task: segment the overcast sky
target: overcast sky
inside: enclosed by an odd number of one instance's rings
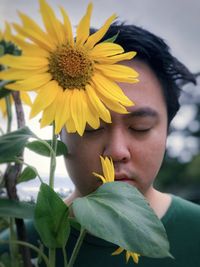
[[[58,16],[60,16],[58,6],[63,6],[67,10],[73,25],[76,26],[86,9],[88,2],[94,2],[94,8],[91,21],[91,25],[99,28],[112,13],[117,13],[119,20],[138,25],[143,27],[164,38],[171,48],[174,55],[175,55],[193,71],[200,71],[200,17],[200,0],[117,0],[95,0],[91,1],[85,0],[49,0],[48,2],[54,7]],[[37,0],[0,0],[0,26],[3,27],[5,19],[9,22],[19,21],[17,14],[17,9],[29,15],[40,23],[42,22],[38,11],[39,9],[39,5]],[[58,173],[63,173],[63,164],[61,159],[58,168]],[[45,172],[47,168],[47,164],[42,160],[43,166],[41,170]],[[39,133],[42,136],[46,136],[48,128]],[[38,123],[38,119],[35,120],[36,130],[39,131]],[[41,159],[37,157],[37,161],[41,166]],[[34,125],[33,120],[30,125]],[[0,117],[0,122],[3,120]]]
[[[93,0],[94,5],[94,9],[91,23],[94,26],[101,26],[104,21],[113,13],[117,14],[120,20],[134,23],[162,36],[167,42],[171,46],[172,50],[184,63],[188,65],[191,70],[195,71],[199,71],[200,67],[200,51],[199,47],[200,41],[200,0],[136,0]],[[16,10],[19,10],[27,13],[39,22],[41,22],[38,10],[39,10],[38,0],[0,0],[0,23],[2,27],[5,20],[12,21],[19,21]],[[58,6],[64,6],[68,12],[73,25],[76,25],[85,11],[89,0],[50,0],[48,1],[55,9],[57,14],[60,15]]]

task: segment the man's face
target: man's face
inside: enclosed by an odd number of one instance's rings
[[[144,63],[135,60],[124,64],[137,70],[140,74],[138,83],[134,84],[120,83],[120,86],[125,94],[136,104],[128,109],[129,114],[118,114],[111,111],[112,120],[112,124],[101,123],[100,128],[96,130],[88,127],[82,137],[77,134],[70,134],[63,130],[61,135],[62,141],[66,143],[69,153],[65,159],[68,171],[78,193],[83,196],[95,190],[101,183],[96,177],[92,175],[92,172],[102,173],[99,155],[112,157],[115,169],[115,179],[121,181],[126,182],[135,186],[145,195],[152,186],[152,184],[160,168],[165,150],[167,130],[167,117],[166,106],[161,89],[161,85],[151,69]]]

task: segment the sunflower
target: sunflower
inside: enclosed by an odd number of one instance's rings
[[[93,176],[94,175],[102,180],[103,183],[112,182],[114,182],[114,175],[115,175],[114,171],[114,167],[113,163],[112,158],[105,157],[105,159],[101,156],[100,156],[103,173],[103,176],[99,174],[98,174],[95,172],[93,172]]]
[[[126,260],[127,264],[130,258],[131,256],[133,260],[136,264],[139,262],[139,258],[140,254],[134,252],[128,251],[126,251]],[[124,249],[120,247],[119,248],[111,254],[114,256],[115,255],[118,255],[124,251]]]
[[[2,48],[2,53],[5,54],[16,54],[16,55],[20,53],[20,51],[16,46],[13,41],[13,36],[11,30],[10,24],[6,22],[5,23],[5,27],[4,31],[1,31],[0,29],[0,44]],[[5,96],[0,98],[0,110],[4,118],[5,117],[7,116],[7,111],[6,98]],[[32,102],[29,96],[26,92],[21,91],[20,93],[20,97],[23,103],[27,104],[25,105],[31,106],[32,104]],[[11,94],[10,94],[6,97],[10,98],[8,99],[11,104],[13,103],[13,98]],[[1,65],[0,72],[3,67]],[[1,90],[3,88],[2,84],[1,86]]]
[[[0,42],[5,41],[11,41],[12,39],[11,28],[8,22],[5,22],[5,30],[3,31],[0,30]]]
[[[30,96],[25,92],[20,92],[20,97],[23,103],[31,107],[32,106],[32,102]],[[0,110],[4,118],[5,117],[7,116],[7,108],[6,101],[5,97],[1,98],[0,99]],[[11,94],[8,95],[9,99],[9,101],[12,105],[13,103],[13,98]]]
[[[32,90],[37,92],[36,98],[33,104],[30,116],[32,118],[42,111],[41,128],[55,122],[55,134],[59,133],[64,124],[68,132],[73,133],[77,131],[82,136],[87,122],[94,130],[100,126],[100,119],[108,123],[111,122],[110,110],[120,113],[127,113],[126,107],[133,105],[133,102],[128,99],[124,94],[116,82],[124,82],[133,83],[137,82],[138,73],[131,68],[116,63],[120,61],[132,59],[136,54],[134,51],[125,53],[123,49],[120,45],[110,42],[100,42],[110,26],[115,19],[116,15],[109,17],[101,28],[96,32],[90,35],[90,20],[93,7],[91,3],[88,5],[86,13],[80,21],[77,27],[75,41],[72,32],[72,27],[68,16],[65,10],[61,6],[60,10],[63,18],[62,22],[56,17],[54,12],[45,0],[39,0],[40,4],[40,10],[45,30],[42,30],[35,21],[25,14],[19,13],[23,25],[13,23],[14,28],[18,33],[26,38],[25,41],[15,36],[15,42],[22,48],[23,52],[22,57],[16,57],[8,55],[0,58],[0,63],[6,65],[10,68],[0,74],[0,79],[9,79],[17,81],[6,87],[13,90],[26,91]]]

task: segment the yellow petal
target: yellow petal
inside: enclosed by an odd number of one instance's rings
[[[109,109],[117,113],[123,114],[127,114],[129,113],[126,108],[119,103],[114,100],[114,101],[109,98],[106,98],[103,94],[99,92],[99,94],[98,92],[99,97],[102,101],[107,107]]]
[[[105,157],[105,160],[103,157],[99,157],[101,158],[101,162],[104,176],[107,182],[109,182],[110,173],[109,172],[109,165],[110,163],[108,157]]]
[[[44,25],[49,35],[51,40],[57,45],[62,44],[64,43],[65,39],[63,28],[60,22],[56,17],[53,10],[48,3],[44,0],[40,0],[40,9]]]
[[[31,29],[36,32],[42,36],[43,35],[45,35],[45,33],[35,21],[25,14],[21,12],[18,12],[20,18],[25,28]]]
[[[131,255],[129,251],[126,251],[126,262],[127,264]]]
[[[106,76],[113,79],[118,82],[125,82],[134,83],[138,82],[138,80],[137,78],[139,74],[133,69],[129,67],[122,65],[117,64],[113,65],[99,64],[95,64],[95,68],[99,70]]]
[[[110,112],[108,110],[101,101],[98,97],[93,88],[88,84],[87,86],[86,84],[86,93],[91,104],[90,103],[90,107],[92,104],[92,106],[96,111],[101,119],[108,123],[111,123],[111,119]]]
[[[60,9],[63,17],[64,23],[63,28],[64,26],[65,36],[65,37],[69,44],[71,44],[73,47],[74,41],[72,29],[71,23],[67,14],[65,10],[63,10],[65,9],[61,7]]]
[[[114,255],[118,255],[124,251],[124,249],[120,247],[118,247],[117,250],[116,250],[112,253],[113,257]]]
[[[62,90],[59,90],[54,101],[43,111],[42,118],[40,124],[41,127],[44,127],[51,124],[55,119],[55,116],[58,104],[60,102],[60,98],[64,97],[63,96],[63,94]]]
[[[115,14],[113,15],[109,18],[108,18],[103,26],[96,32],[90,36],[89,37],[85,45],[88,49],[92,49],[93,48],[95,44],[99,42],[105,34],[109,28],[111,24],[116,18],[117,17]]]
[[[116,63],[120,61],[129,60],[133,58],[137,53],[133,51],[134,52],[129,52],[118,55],[111,56],[107,57],[103,57],[97,58],[96,56],[95,60],[99,62],[97,63],[106,64],[112,64]]]
[[[51,79],[51,75],[48,73],[43,73],[45,74],[40,74],[34,75],[30,77],[27,78],[27,79],[6,85],[6,88],[14,90],[22,90],[26,91],[39,89],[42,85],[43,86],[48,83]]]
[[[0,57],[0,64],[6,65],[10,67],[17,68],[15,69],[34,70],[38,69],[48,66],[49,63],[47,59],[46,58],[38,57],[34,57],[18,56],[8,55],[7,53],[7,55]]]
[[[4,35],[4,39],[9,42],[10,41],[12,41],[12,37],[13,37],[11,32],[11,28],[9,23],[7,22],[5,22],[5,28]]]
[[[98,44],[91,50],[89,54],[92,58],[92,59],[97,60],[102,58],[103,57],[109,57],[115,55],[120,54],[124,52],[124,50],[120,45],[112,43],[102,43]]]
[[[32,29],[23,27],[16,23],[13,23],[13,26],[16,31],[21,35],[28,38],[36,44],[42,48],[48,51],[53,51],[51,50],[55,49],[55,46],[48,37],[45,33],[42,35],[36,31],[35,31]]]
[[[32,102],[30,96],[29,97],[28,93],[21,91],[20,93],[20,97],[23,103],[24,103],[29,106],[32,106]]]
[[[85,128],[86,122],[84,109],[83,111],[83,108],[81,94],[80,90],[76,89],[74,89],[73,92],[71,99],[71,114],[74,121],[75,126],[78,133],[82,136]]]
[[[82,91],[82,100],[86,116],[86,122],[94,129],[95,129],[99,128],[100,124],[99,116],[93,106],[94,105],[91,105],[90,101],[86,92],[84,91]]]
[[[78,27],[77,28],[77,32],[76,43],[77,45],[81,45],[84,44],[87,39],[89,35],[90,27],[90,20],[93,6],[92,3],[90,3],[87,8],[86,14],[83,17],[79,23]]]
[[[74,122],[72,118],[71,118],[66,122],[65,126],[68,133],[75,133],[76,132],[76,128]]]
[[[23,70],[11,68],[4,71],[1,71],[0,74],[0,79],[7,80],[16,80],[25,79],[37,74],[42,73],[48,70],[47,68],[46,70],[42,68],[43,69],[33,70]]]
[[[59,86],[56,81],[51,81],[49,82],[41,88],[33,104],[32,109],[30,114],[30,118],[32,118],[52,103],[55,99],[59,91],[62,90]]]
[[[49,56],[49,52],[45,50],[34,44],[29,43],[18,36],[13,36],[13,41],[24,51],[22,51],[24,56],[25,55],[33,57],[47,57]]]
[[[58,106],[57,107],[55,118],[56,126],[55,130],[55,134],[61,133],[60,132],[61,130],[64,125],[69,118],[70,114],[70,104],[71,100],[72,90],[66,90],[63,92],[63,96],[60,100],[60,102]]]
[[[106,179],[101,175],[95,172],[93,172],[93,175],[96,176],[96,177],[101,179],[103,183],[106,183]]]
[[[112,158],[110,158],[106,157],[105,160],[105,162],[107,166],[108,172],[108,177],[107,175],[108,181],[109,182],[114,182],[114,167],[113,163]]]
[[[103,94],[105,97],[113,101],[117,101],[126,106],[132,106],[133,104],[133,102],[126,96],[118,85],[112,81],[108,79],[99,73],[96,72],[94,76],[92,77],[92,81],[93,81],[99,93]]]
[[[131,251],[131,255],[133,259],[133,261],[137,264],[139,262],[139,258],[140,254],[132,252]]]
[[[0,109],[4,118],[5,117],[7,116],[7,110],[6,99],[5,98],[1,98],[0,101]],[[9,100],[12,104],[13,101],[11,97],[11,95],[7,96],[9,97]]]

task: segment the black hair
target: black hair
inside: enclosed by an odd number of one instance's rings
[[[168,46],[163,39],[140,27],[133,25],[129,25],[122,23],[118,22],[110,26],[110,27],[106,34],[101,41],[105,40],[112,37],[118,33],[115,43],[120,44],[126,52],[131,51],[136,51],[137,53],[135,58],[144,62],[152,69],[162,85],[163,93],[166,102],[168,117],[168,125],[176,114],[180,107],[179,100],[180,92],[182,86],[189,82],[196,84],[195,75],[190,72],[179,60],[172,55]]]

